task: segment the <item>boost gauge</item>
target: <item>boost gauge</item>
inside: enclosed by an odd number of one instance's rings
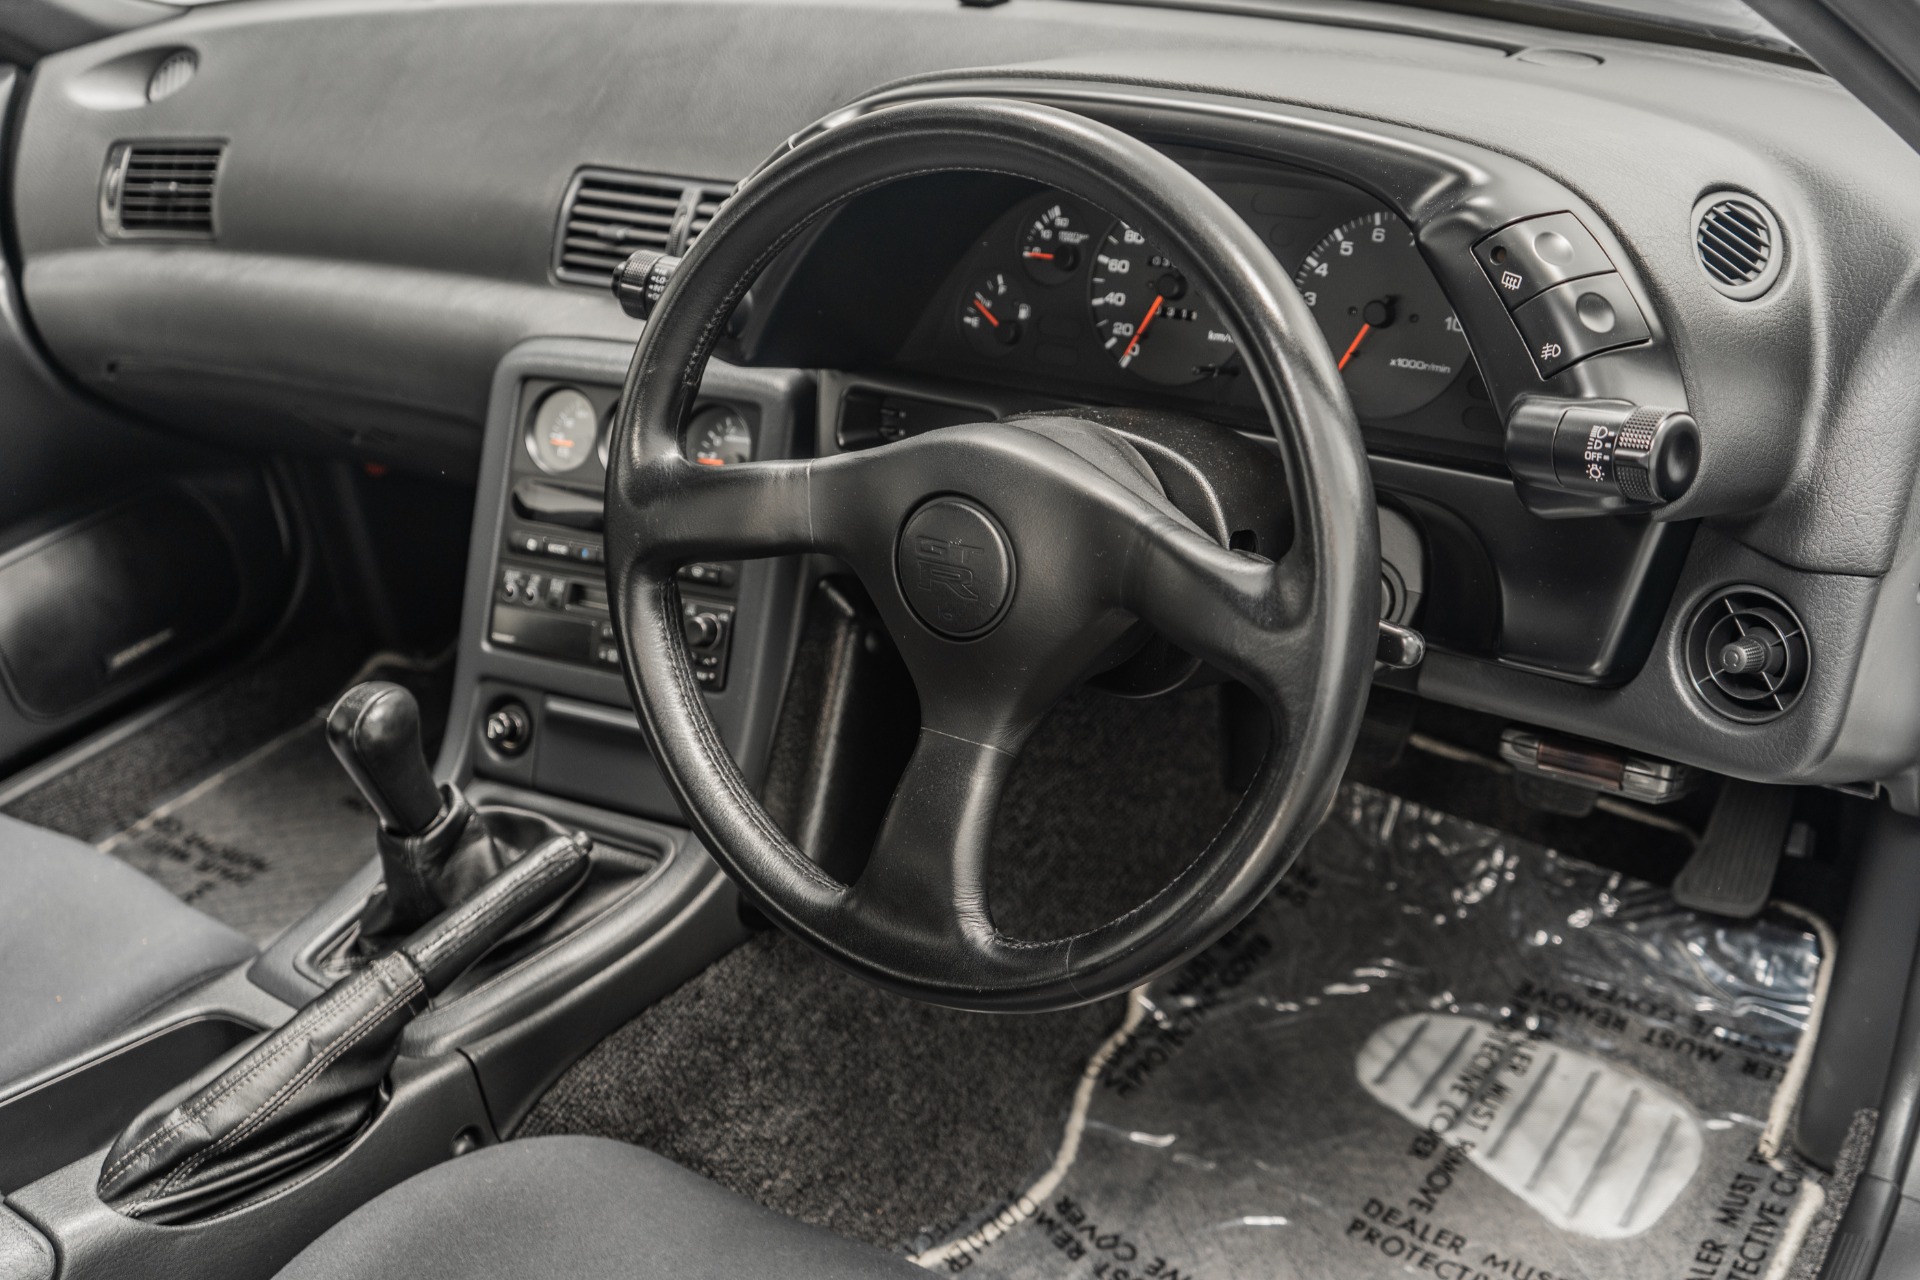
[[[1032,280],[1045,285],[1057,285],[1069,281],[1082,265],[1094,235],[1087,219],[1077,206],[1060,200],[1039,212],[1023,229],[1020,244],[1021,263]]]
[[[598,432],[598,413],[586,395],[572,388],[560,388],[550,393],[540,401],[527,434],[527,447],[537,466],[551,474],[564,474],[574,471],[595,455]]]
[[[1451,306],[1415,244],[1413,233],[1398,217],[1385,211],[1366,215],[1335,228],[1313,248],[1295,275],[1295,283],[1313,312],[1338,363],[1358,417],[1375,420],[1402,416],[1435,399],[1471,360],[1463,330]]]
[[[1183,271],[1168,257],[1151,246],[1142,234],[1117,221],[1095,255],[1090,281],[1090,307],[1104,347],[1119,365],[1154,383],[1179,386],[1219,373],[1236,352],[1235,341],[1210,301],[1190,286]]]

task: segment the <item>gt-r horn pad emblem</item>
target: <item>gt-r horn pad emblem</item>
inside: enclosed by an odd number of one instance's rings
[[[957,497],[940,497],[921,505],[903,526],[896,549],[896,572],[903,595],[916,617],[936,633],[955,639],[973,638],[991,629],[1000,619],[1014,592],[1014,563],[1011,544],[993,517],[977,505]]]

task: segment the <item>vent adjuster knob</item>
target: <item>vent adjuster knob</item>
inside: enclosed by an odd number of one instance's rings
[[[613,274],[611,287],[614,297],[627,315],[643,321],[649,319],[682,261],[679,257],[648,248],[632,253]]]

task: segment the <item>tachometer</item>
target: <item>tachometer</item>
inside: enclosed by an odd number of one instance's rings
[[[1401,416],[1431,401],[1450,385],[1470,358],[1464,332],[1449,303],[1416,246],[1412,231],[1397,216],[1384,211],[1359,217],[1334,229],[1311,250],[1295,275],[1295,283],[1313,311],[1336,358],[1358,415],[1365,420]]]
[[[1119,365],[1164,386],[1190,383],[1218,373],[1236,353],[1236,343],[1210,301],[1190,285],[1184,272],[1168,257],[1149,244],[1144,235],[1116,221],[1095,257],[1090,280],[1090,306],[1104,347]]]

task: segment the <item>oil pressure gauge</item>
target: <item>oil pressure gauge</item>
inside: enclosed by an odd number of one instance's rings
[[[712,405],[697,412],[689,424],[687,432],[688,453],[697,464],[708,466],[728,466],[749,461],[753,458],[754,444],[751,426],[738,410],[728,406]]]

